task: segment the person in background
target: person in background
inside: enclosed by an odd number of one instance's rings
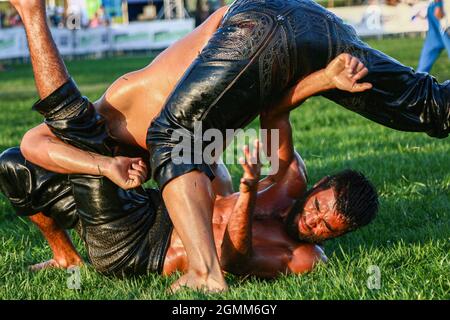
[[[99,17],[97,11],[94,15],[94,17],[90,20],[89,24],[89,28],[96,28],[100,26],[101,26],[101,21]]]
[[[111,21],[111,18],[103,5],[101,5],[97,11],[98,18],[100,19],[101,25],[105,26],[109,26]]]
[[[443,29],[440,22],[445,16],[443,0],[433,0],[428,7],[427,16],[429,27],[419,61],[417,71],[422,72],[430,72],[434,63],[438,58],[442,50],[446,49],[450,60],[450,37],[448,31]]]

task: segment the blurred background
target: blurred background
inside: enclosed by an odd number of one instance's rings
[[[47,0],[48,19],[56,42],[62,54],[68,57],[88,55],[98,57],[113,53],[123,53],[147,50],[159,50],[165,48],[192,30],[218,8],[233,1],[230,0],[68,0]],[[427,15],[428,1],[410,0],[318,0],[317,2],[338,15],[355,28],[361,37],[373,37],[380,38],[392,36],[403,36],[424,37],[428,28]],[[6,0],[0,0],[0,60],[26,59],[28,55],[26,40],[19,15]],[[450,0],[444,3],[450,13]]]
[[[229,280],[233,288],[220,299],[354,299],[449,299],[450,205],[450,139],[431,139],[425,135],[400,132],[380,126],[321,97],[314,97],[291,115],[295,146],[306,162],[311,181],[345,168],[351,168],[365,173],[377,187],[381,198],[380,215],[373,224],[359,231],[326,243],[326,252],[331,262],[320,267],[314,272],[300,277],[284,277],[272,282],[235,277]],[[228,1],[189,0],[127,0],[48,0],[48,18],[54,38],[64,56],[71,75],[76,81],[82,93],[92,101],[99,99],[115,79],[146,66],[158,52],[189,32],[212,12]],[[173,279],[161,278],[157,275],[127,280],[107,279],[90,268],[83,270],[82,290],[67,290],[67,272],[58,270],[35,274],[28,272],[28,265],[48,259],[50,252],[43,244],[42,234],[23,218],[18,219],[10,204],[0,194],[0,299],[217,299],[217,297],[187,290],[175,297],[164,289]],[[386,2],[354,0],[318,1],[353,26],[369,45],[384,52],[408,66],[418,66],[428,28],[427,1],[408,0]],[[37,97],[25,36],[19,17],[9,3],[0,0],[0,151],[19,144],[26,131],[42,122],[41,114],[29,111]],[[450,61],[443,51],[434,63],[435,56],[426,59],[433,64],[432,74],[440,81],[450,80]],[[376,265],[382,270],[382,286],[380,290],[372,290],[367,287],[368,267]],[[243,171],[239,165],[229,166],[233,180],[238,183]],[[434,43],[443,44],[436,31],[433,37],[427,37],[432,52],[436,52]],[[78,250],[86,257],[81,238],[72,233]],[[444,0],[447,14],[450,15],[450,0]],[[255,122],[250,125],[255,129],[260,126]]]

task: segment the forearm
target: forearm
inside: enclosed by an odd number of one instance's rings
[[[22,153],[27,160],[47,170],[63,174],[77,174],[100,175],[107,175],[110,166],[111,158],[82,150],[65,143],[53,135],[46,125],[42,125],[29,131],[24,137],[21,144],[21,149]]]
[[[224,269],[233,273],[238,273],[244,270],[246,262],[251,258],[252,250],[252,221],[254,208],[256,200],[256,194],[255,190],[250,192],[241,192],[228,222],[223,241],[222,246],[221,262]]]
[[[18,10],[23,22],[26,31],[35,81],[38,93],[41,99],[45,98],[62,85],[69,79],[69,75],[52,37],[46,21],[45,4],[42,0],[41,2],[34,2],[34,5],[27,7],[23,7]]]
[[[322,69],[313,73],[312,73],[300,81],[294,86],[289,89],[270,109],[272,109],[274,114],[281,114],[286,113],[293,109],[301,104],[310,97],[318,94],[325,91],[330,90],[336,88],[325,74],[325,69]]]
[[[263,145],[265,153],[271,160],[271,174],[258,184],[258,192],[277,182],[284,176],[294,158],[294,148],[292,138],[292,129],[289,117],[289,112],[281,114],[266,114],[261,116],[261,127],[267,131],[267,135],[263,135]],[[272,135],[276,132],[276,136]]]

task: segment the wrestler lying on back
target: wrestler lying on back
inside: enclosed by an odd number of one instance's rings
[[[68,75],[61,61],[58,57],[48,32],[43,26],[38,24],[43,20],[39,18],[42,13],[42,4],[37,1],[30,2],[20,1],[12,1],[18,9],[19,13],[23,16],[28,37],[37,86],[41,98],[45,98],[59,86],[63,85],[68,80]],[[127,105],[123,107],[123,111],[120,107],[109,109],[109,97],[105,96],[107,102],[96,106],[99,113],[104,115],[113,136],[123,142],[127,142],[144,147],[146,130],[151,118],[158,114],[161,107],[157,110],[150,108],[145,111],[133,107],[129,99],[124,101]],[[207,226],[208,222],[207,215],[200,214],[192,217],[196,221],[190,228],[191,237],[187,237],[187,229],[179,223],[185,223],[186,219],[176,215],[172,217],[179,231],[183,230],[183,236],[185,244],[190,243],[192,257],[208,253],[207,260],[192,258],[191,263],[204,262],[212,268],[214,275],[211,281],[206,280],[206,286],[214,290],[215,284],[219,288],[227,287],[222,280],[214,257],[213,250],[196,250],[204,245],[208,246],[209,240],[198,238],[208,233]],[[330,90],[335,88],[344,89],[327,77],[326,72],[322,70],[311,74],[316,81],[310,81],[308,86],[300,80],[299,84],[286,92],[287,99],[281,99],[290,103],[285,107],[291,107],[309,96],[325,90]],[[194,57],[195,49],[189,53],[186,47],[195,48],[191,43],[197,44],[199,52],[207,39],[208,32],[212,33],[217,26],[221,16],[213,18],[201,28],[197,29],[192,38],[187,37],[178,44],[185,44],[177,49],[186,57],[185,69]],[[356,59],[344,54],[333,61],[351,60],[355,63],[342,63],[342,71],[349,67],[355,75],[348,91],[359,92],[369,88],[369,84],[359,84],[355,82],[364,76],[364,66]],[[53,158],[50,153],[43,153],[30,160],[40,164],[46,168],[56,172],[67,173],[63,167],[69,160],[81,159],[77,157],[67,158]],[[40,136],[48,137],[44,143],[58,144],[59,142],[54,139],[46,127],[43,126],[30,132],[24,139],[22,149],[25,156],[30,157],[29,150],[37,146],[33,137]],[[148,93],[148,89],[153,84],[159,83],[165,77],[172,73],[175,79],[179,79],[185,70],[173,68],[168,62],[169,69],[160,69],[150,66],[147,71],[152,70],[153,78],[156,82],[148,81],[143,87]],[[71,165],[75,165],[76,169],[71,169],[75,172],[82,172],[93,174],[108,173],[109,170],[102,170],[101,166],[85,166],[69,161]],[[110,176],[111,180],[126,188],[130,188],[136,185],[136,179],[123,181],[123,176]],[[155,85],[162,94],[160,102],[169,96],[171,89],[165,91],[164,86],[160,88]],[[119,165],[124,161],[138,168],[142,168],[142,164],[129,162],[131,161],[122,159],[117,159]],[[203,274],[205,267],[192,265],[192,270],[196,270]],[[319,87],[320,79],[328,81],[328,88]],[[170,63],[170,49],[160,57],[165,57]],[[175,65],[183,65],[178,58],[171,61],[176,61]],[[175,85],[177,80],[167,85],[166,89]],[[144,93],[143,97],[147,103],[153,100],[147,98]],[[36,5],[39,10],[27,10]],[[201,280],[194,277],[192,281],[196,283]],[[127,88],[131,91],[138,88],[131,86]],[[137,78],[135,83],[142,82],[142,78]],[[206,271],[204,279],[208,278],[210,274]],[[208,205],[210,197],[209,198],[202,202]],[[193,239],[199,245],[193,247]],[[120,79],[126,82],[128,77]],[[101,163],[105,159],[97,158]],[[116,92],[120,92],[119,84]],[[134,114],[133,110],[140,110]],[[201,192],[197,196],[206,194]],[[154,101],[158,100],[156,94]],[[47,61],[49,65],[53,68],[48,68]],[[37,21],[33,25],[31,21]],[[176,202],[168,202],[172,205]],[[106,106],[108,111],[103,110]],[[356,79],[356,75],[361,76]],[[139,94],[138,90],[134,94]],[[175,44],[172,49],[176,48]]]
[[[245,179],[251,181],[241,185],[241,194],[230,194],[232,190],[228,172],[223,168],[214,181],[217,198],[214,213],[214,241],[225,269],[233,271],[233,261],[238,258],[242,261],[247,261],[250,256],[256,258],[249,265],[260,262],[259,271],[256,267],[246,272],[262,276],[273,276],[280,272],[303,272],[311,269],[313,265],[322,255],[320,249],[309,244],[294,252],[290,249],[302,244],[299,240],[321,241],[339,235],[364,224],[368,223],[376,210],[363,210],[368,218],[364,221],[351,216],[355,213],[350,212],[348,218],[333,214],[329,209],[334,207],[332,199],[335,193],[330,191],[330,186],[336,189],[337,194],[342,195],[337,182],[347,184],[353,181],[365,181],[360,175],[347,173],[332,179],[325,179],[311,194],[316,198],[308,200],[305,211],[310,215],[303,214],[299,219],[306,185],[302,159],[294,157],[288,111],[282,113],[278,107],[262,115],[263,127],[280,129],[281,142],[277,155],[280,159],[280,169],[274,174],[261,181],[258,185],[260,192],[255,196],[255,177],[260,175],[254,167],[247,166]],[[129,174],[130,164],[137,165],[137,161],[122,157],[112,158],[77,149],[52,137],[45,135],[34,141],[33,148],[27,149],[31,158],[35,157],[38,161],[43,159],[42,154],[50,159],[49,161],[57,167],[56,172],[68,173],[98,174],[98,165],[106,165],[100,169],[114,180],[123,180],[126,187],[136,186],[146,179],[146,172],[142,163]],[[350,55],[343,55],[332,61],[326,69],[320,72],[326,76],[321,78],[307,77],[301,81],[303,88],[315,87],[319,91],[338,85],[343,88],[354,89],[358,78],[368,71],[360,67],[357,71],[347,66],[358,65]],[[57,266],[64,267],[79,262],[79,257],[65,234],[46,215],[36,214],[31,217],[41,228],[54,252],[55,259],[35,267]],[[170,245],[161,272],[169,273],[175,270],[186,271],[187,260],[185,249],[175,231],[170,239]],[[95,202],[82,212],[86,214],[102,216],[103,221],[116,219],[108,210],[130,212],[140,211],[132,206],[143,205],[129,198],[126,209],[95,207]],[[105,198],[112,199],[123,197],[122,190],[104,181],[101,185],[106,189]],[[103,261],[91,261],[100,272],[117,274],[126,271],[115,268],[107,271]],[[56,217],[63,217],[67,212],[57,212],[73,206],[58,206],[60,195],[56,194],[52,208],[58,208],[52,214]],[[128,221],[124,219],[119,227],[129,230],[133,230]],[[255,225],[252,228],[251,209],[256,206]],[[289,103],[300,96],[286,95],[283,100]],[[259,245],[248,251],[250,237]],[[102,246],[110,250],[124,243],[119,243],[111,249],[111,239]],[[283,240],[284,246],[280,253],[275,243],[281,244]],[[48,193],[58,189],[48,184]],[[5,165],[6,169],[15,166],[9,158],[9,167]],[[61,101],[67,101],[69,97],[60,96]],[[94,187],[93,191],[98,194],[103,192]],[[89,240],[84,239],[89,253]],[[353,199],[348,199],[339,203],[350,203]],[[114,167],[112,176],[107,167]],[[290,260],[289,256],[295,257],[296,264]],[[2,156],[2,160],[8,158],[8,152]],[[242,268],[233,272],[239,273],[246,269]],[[238,256],[234,249],[240,246]],[[324,200],[322,208],[318,199]],[[76,105],[78,100],[70,97]],[[36,177],[25,180],[40,180]],[[264,243],[264,238],[273,240]],[[70,130],[70,126],[59,131]],[[78,197],[76,187],[73,193]],[[59,121],[67,121],[58,116]],[[27,169],[27,174],[35,171]],[[125,101],[127,91],[123,94]],[[101,243],[96,242],[97,249]],[[68,179],[62,176],[63,182]],[[89,127],[81,124],[81,128]],[[248,183],[253,187],[245,187]],[[249,231],[255,232],[253,237]],[[307,96],[301,96],[303,101]],[[126,184],[132,179],[132,184]],[[85,198],[90,196],[84,193]]]
[[[378,208],[378,199],[375,187],[360,173],[349,170],[322,179],[307,191],[306,167],[302,159],[295,151],[285,173],[277,182],[259,181],[261,165],[259,159],[260,144],[256,140],[252,153],[248,147],[244,148],[245,160],[240,160],[245,173],[240,181],[239,192],[216,197],[212,221],[215,245],[223,270],[238,275],[252,275],[265,278],[272,278],[282,274],[310,272],[318,262],[327,260],[320,244],[325,241],[340,236],[368,224],[376,215]],[[186,251],[177,232],[171,227],[171,236],[166,229],[157,231],[158,224],[148,231],[134,230],[134,220],[121,219],[118,224],[113,212],[122,210],[111,206],[115,203],[110,201],[109,208],[97,207],[91,216],[101,215],[103,221],[97,227],[101,232],[103,223],[106,229],[130,230],[124,241],[116,241],[114,236],[97,238],[94,243],[77,230],[84,241],[89,256],[97,255],[108,261],[102,261],[97,258],[91,261],[94,268],[107,275],[129,276],[140,275],[153,271],[131,267],[124,259],[135,261],[136,239],[141,239],[143,248],[147,238],[145,232],[151,232],[162,237],[156,244],[167,242],[167,247],[161,247],[161,262],[150,261],[161,265],[161,269],[155,271],[168,275],[176,271],[186,272],[188,264]],[[57,190],[60,182],[57,177],[49,178],[52,174],[41,169],[36,170],[32,164],[27,164],[26,174],[32,174],[31,179],[44,182],[49,193],[54,193],[49,212],[33,216],[53,251],[54,259],[32,266],[33,271],[51,267],[64,268],[81,264],[81,258],[65,232],[47,216],[51,215],[61,221],[70,214],[72,204],[76,204],[77,188],[64,194]],[[13,163],[11,155],[16,151],[10,149],[0,156],[0,181],[22,183],[16,179],[25,173],[8,177],[9,172],[3,168],[22,166],[24,162],[23,158]],[[102,182],[108,191],[105,197],[112,198],[121,197],[123,190],[111,183]],[[154,215],[151,211],[141,210],[131,197],[126,212],[140,211],[143,216]],[[222,179],[221,184],[226,185],[225,189],[232,189],[231,180]],[[278,153],[282,157],[294,149],[289,146]],[[168,214],[163,210],[158,210],[156,220]],[[89,178],[77,177],[78,181],[85,179],[81,184],[89,184]],[[80,215],[78,223],[86,224],[85,219]],[[143,179],[146,174],[144,170],[139,178]],[[68,180],[64,175],[59,174],[62,180]],[[131,252],[122,252],[126,247]],[[41,190],[33,191],[42,195]],[[91,215],[84,210],[83,215]],[[104,266],[112,266],[107,271]],[[94,188],[95,192],[102,191]],[[31,192],[30,197],[36,196]],[[105,198],[102,203],[109,200]]]

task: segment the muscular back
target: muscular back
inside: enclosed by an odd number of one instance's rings
[[[223,7],[215,12],[210,18],[192,32],[168,48],[155,58],[152,63],[143,69],[126,74],[118,79],[109,87],[104,95],[95,104],[97,111],[105,117],[111,134],[119,140],[125,143],[142,147],[146,149],[146,140],[147,130],[154,117],[158,115],[168,97],[184,73],[200,52],[218,27],[227,7]]]

